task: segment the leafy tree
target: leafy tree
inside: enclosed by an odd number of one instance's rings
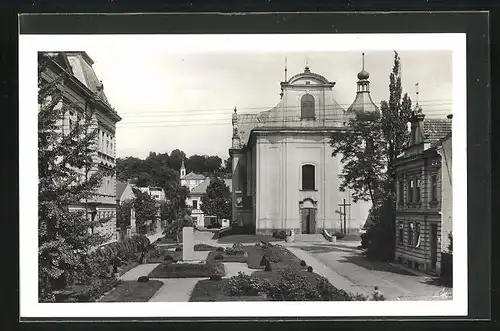
[[[202,196],[201,200],[201,204],[200,209],[207,215],[212,215],[216,216],[220,219],[231,219],[232,210],[231,201],[231,194],[229,188],[225,183],[223,179],[216,177],[211,179],[210,183],[207,188],[207,192]]]
[[[382,197],[382,187],[385,179],[386,157],[386,145],[382,135],[380,114],[373,112],[370,113],[357,113],[348,123],[348,129],[344,133],[333,136],[330,143],[333,149],[332,156],[336,156],[340,154],[343,167],[341,174],[339,175],[342,180],[339,189],[344,192],[347,187],[351,190],[353,201],[356,202],[359,200],[371,201],[375,206]]]
[[[133,204],[135,211],[136,221],[136,225],[139,233],[143,234],[147,234],[147,221],[154,221],[156,217],[158,211],[158,207],[156,203],[156,200],[147,193],[146,193],[134,188],[133,191],[135,195],[135,199],[133,200]]]
[[[126,201],[117,207],[117,227],[122,229],[127,227],[131,225],[131,212],[133,204],[133,202],[131,201]]]
[[[340,190],[349,187],[353,193],[353,200],[365,199],[369,196],[373,204],[369,216],[369,220],[372,225],[363,238],[362,244],[367,250],[368,256],[383,260],[393,260],[395,245],[395,174],[392,166],[392,162],[408,143],[409,135],[407,124],[411,115],[411,101],[406,93],[401,99],[402,93],[400,70],[400,56],[395,52],[394,66],[390,75],[389,94],[389,102],[381,101],[381,118],[367,121],[359,114],[349,121],[347,133],[343,136],[335,136],[331,142],[334,151],[333,155],[341,154],[344,168],[340,176],[342,180]]]
[[[181,167],[182,161],[186,159],[186,156],[184,152],[178,149],[176,149],[171,152],[169,162],[168,164],[170,168],[174,169],[175,171],[179,171],[180,167]]]
[[[39,288],[39,300],[43,302],[54,301],[53,291],[67,285],[84,272],[85,264],[82,259],[90,248],[103,243],[110,238],[97,233],[90,233],[90,229],[108,222],[110,218],[93,221],[88,219],[85,210],[71,211],[68,205],[80,203],[93,198],[96,190],[100,187],[103,177],[110,174],[107,170],[96,170],[96,165],[92,156],[95,151],[95,142],[98,130],[92,128],[92,110],[81,111],[72,104],[63,99],[62,85],[64,76],[49,79],[48,68],[52,59],[41,53],[39,57],[38,70],[38,169],[39,173],[38,194]],[[62,117],[71,110],[79,114],[79,120],[65,132],[61,126]]]

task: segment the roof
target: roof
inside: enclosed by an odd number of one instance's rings
[[[206,193],[207,187],[209,186],[211,179],[212,178],[207,177],[202,183],[192,189],[190,193],[193,194],[202,194]],[[232,179],[224,179],[226,186],[228,186],[230,191],[232,191]]]
[[[116,198],[118,201],[121,197],[124,191],[128,184],[128,182],[117,181],[116,184]]]
[[[452,125],[451,120],[447,119],[425,119],[423,122],[424,126],[423,127],[425,136],[425,140],[431,144],[432,147],[439,143],[441,139],[442,139],[446,136],[451,133],[452,129]]]
[[[103,90],[103,84],[99,81],[93,68],[92,67],[93,62],[88,55],[84,52],[66,52],[65,54],[71,66],[72,71],[74,76],[81,82],[91,91],[97,94],[97,95],[102,101],[108,105],[110,105],[108,100]]]
[[[191,172],[186,175],[180,178],[180,179],[185,180],[204,180],[206,177],[204,175],[193,173],[195,172]]]
[[[357,91],[356,97],[353,103],[347,110],[347,112],[373,112],[378,111],[378,108],[374,103],[369,92],[367,91],[362,91],[358,92]]]

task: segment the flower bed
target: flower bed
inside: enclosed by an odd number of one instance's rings
[[[225,279],[218,281],[211,280],[207,279],[208,280],[202,280],[197,283],[191,293],[189,301],[192,302],[213,302],[236,301],[265,301],[266,297],[262,295],[240,296],[232,296],[228,293],[227,288],[229,280]]]
[[[218,262],[209,262],[205,263],[163,263],[157,266],[149,275],[150,278],[192,278],[215,277],[221,277],[225,276],[225,270],[223,264]]]
[[[163,282],[156,280],[150,280],[147,282],[127,281],[122,283],[101,298],[98,302],[146,302],[163,286]]]
[[[248,255],[245,251],[242,255],[228,255],[223,252],[211,251],[208,255],[206,260],[209,261],[215,261],[232,262],[243,263],[247,263]],[[217,256],[221,256],[222,258],[221,259],[217,258]]]
[[[305,269],[301,264],[301,260],[285,248],[281,246],[273,244],[258,244],[254,246],[245,246],[244,248],[248,256],[247,260],[247,264],[250,269],[263,269],[263,266],[261,266],[262,257],[265,256],[269,260],[271,264],[273,269],[282,270],[280,269],[290,268],[298,270]]]
[[[212,245],[202,244],[197,244],[195,245],[194,246],[194,251],[212,251],[216,249],[218,247],[210,246]]]

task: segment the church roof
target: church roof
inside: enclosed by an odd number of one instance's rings
[[[191,172],[186,175],[180,178],[180,179],[185,180],[202,180],[206,178],[204,175],[193,173],[195,172]]]
[[[322,84],[333,85],[336,83],[330,81],[323,76],[319,74],[311,72],[309,67],[307,65],[304,70],[304,72],[300,73],[297,74],[291,77],[285,84],[293,85],[293,84],[302,79],[309,79],[317,81],[321,83]]]
[[[373,112],[378,111],[378,108],[374,103],[369,92],[365,91],[361,92],[357,92],[356,97],[354,101],[351,106],[347,109],[347,112],[353,113],[362,112]]]

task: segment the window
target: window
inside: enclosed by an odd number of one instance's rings
[[[408,234],[408,245],[413,246],[413,241],[414,229],[414,225],[411,221],[411,223],[409,223]]]
[[[315,190],[315,166],[313,165],[303,165],[302,168],[302,190]]]
[[[433,202],[437,202],[437,177],[436,175],[432,175],[431,178],[431,201]]]
[[[404,204],[404,183],[401,179],[399,182],[399,204],[402,205]]]
[[[315,105],[315,101],[313,96],[309,94],[305,94],[301,99],[301,119],[314,119],[315,117],[315,110],[314,112]]]
[[[399,222],[399,243],[402,244],[403,244],[404,240],[404,227],[403,222]]]
[[[420,187],[421,181],[419,178],[415,180],[415,194],[416,202],[420,202]]]
[[[193,209],[198,209],[198,201],[197,200],[193,200]]]
[[[411,178],[408,182],[408,203],[412,203],[413,201],[413,194],[414,186],[414,182]]]
[[[419,248],[420,246],[421,239],[420,236],[420,223],[416,223],[415,230],[415,248]]]

